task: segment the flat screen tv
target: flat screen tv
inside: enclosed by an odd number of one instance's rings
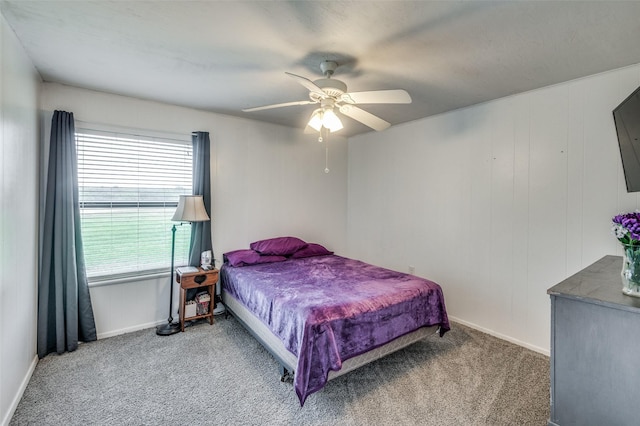
[[[621,156],[624,173],[626,182],[627,192],[635,192],[640,191],[640,90],[640,86],[618,106],[613,111],[615,124]]]

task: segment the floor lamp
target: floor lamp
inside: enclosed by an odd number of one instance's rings
[[[181,195],[175,212],[171,220],[175,222],[180,222],[179,225],[186,223],[201,222],[210,220],[205,208],[202,195]],[[171,228],[172,234],[171,265],[170,286],[170,299],[168,323],[157,327],[156,333],[163,336],[170,335],[180,332],[181,328],[179,323],[173,323],[172,311],[173,297],[174,269],[175,238],[176,228],[176,223]]]

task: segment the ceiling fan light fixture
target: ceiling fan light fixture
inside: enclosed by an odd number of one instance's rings
[[[327,128],[332,132],[334,132],[342,129],[343,125],[338,117],[332,109],[325,109],[322,119],[322,125]]]
[[[320,109],[316,109],[313,113],[307,125],[317,131],[320,131],[323,125],[323,111]]]
[[[311,117],[308,123],[308,126],[319,132],[323,127],[327,129],[332,132],[338,131],[342,129],[343,125],[340,119],[335,113],[332,108],[327,108],[323,109],[318,109],[313,112]]]

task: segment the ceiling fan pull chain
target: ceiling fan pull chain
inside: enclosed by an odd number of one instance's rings
[[[330,130],[323,126],[320,128],[318,142],[321,143],[326,140],[328,140],[328,135],[330,131]]]
[[[328,162],[328,147],[329,149],[328,140],[328,133],[329,133],[328,131],[326,135],[325,146],[325,167],[324,171],[327,175],[329,173]]]

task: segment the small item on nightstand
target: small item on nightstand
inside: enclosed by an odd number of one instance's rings
[[[210,250],[206,250],[208,251],[203,251],[201,254],[201,268],[204,270],[210,270],[212,267],[212,251]]]
[[[197,304],[196,310],[198,315],[204,315],[208,313],[209,313],[209,304],[211,299],[209,293],[205,291],[206,292],[201,292],[196,295],[195,300]]]
[[[188,318],[193,317],[197,315],[197,304],[195,300],[191,300],[186,302],[185,307],[185,318]]]
[[[179,274],[183,274],[199,272],[197,267],[189,266],[185,266],[183,267],[176,268],[176,272]]]

